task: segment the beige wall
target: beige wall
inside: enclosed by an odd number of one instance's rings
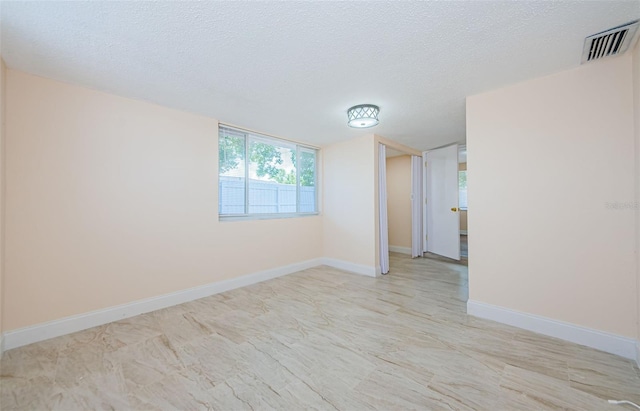
[[[628,337],[636,337],[637,300],[634,210],[634,155],[632,73],[631,56],[627,54],[547,77],[535,79],[467,99],[467,135],[468,163],[473,172],[469,176],[469,273],[470,299],[523,312],[530,313]],[[516,219],[520,222],[517,238],[510,223]]]
[[[637,332],[638,346],[637,361],[640,366],[640,41],[636,41],[636,46],[633,52],[633,83],[634,97],[635,141],[635,147],[636,167],[635,171],[636,181],[635,180],[636,188],[636,207],[635,211],[636,221],[636,273],[637,277],[636,284],[637,296],[636,294],[637,308],[636,306],[637,314],[636,320],[637,322]]]
[[[4,195],[5,185],[5,165],[4,156],[5,134],[5,110],[6,104],[5,93],[6,89],[5,84],[5,74],[6,70],[4,62],[0,55],[0,353],[2,350],[1,340],[2,340],[1,334],[4,328],[4,323],[3,319],[4,313],[4,299],[3,295],[4,291],[4,209],[5,199]]]
[[[5,285],[4,326],[5,331],[222,280],[319,257],[322,252],[322,220],[320,216],[299,218],[220,223],[217,214],[217,124],[215,120],[8,70],[6,86],[6,258]]]
[[[407,155],[386,158],[387,187],[388,234],[389,238],[389,245],[398,247],[411,248],[412,233],[411,232],[411,156]]]
[[[373,134],[324,147],[322,151],[323,163],[323,220],[324,256],[370,267],[378,266],[376,256],[377,245],[375,233],[376,205],[376,185],[374,139]]]

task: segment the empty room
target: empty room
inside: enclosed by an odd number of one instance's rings
[[[634,410],[640,404],[640,0],[582,1],[233,1],[0,1],[0,410]]]

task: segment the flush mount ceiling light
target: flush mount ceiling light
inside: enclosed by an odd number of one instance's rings
[[[366,128],[375,126],[379,123],[378,116],[380,110],[378,106],[369,104],[363,104],[355,106],[348,109],[348,126],[356,128]]]

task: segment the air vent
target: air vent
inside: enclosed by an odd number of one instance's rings
[[[621,26],[590,36],[585,39],[584,47],[582,57],[582,63],[584,63],[624,53],[629,47],[634,38],[640,22],[637,20]]]

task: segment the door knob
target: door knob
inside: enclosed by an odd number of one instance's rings
[[[452,207],[451,210],[452,212],[456,212],[459,210],[455,207]]]

